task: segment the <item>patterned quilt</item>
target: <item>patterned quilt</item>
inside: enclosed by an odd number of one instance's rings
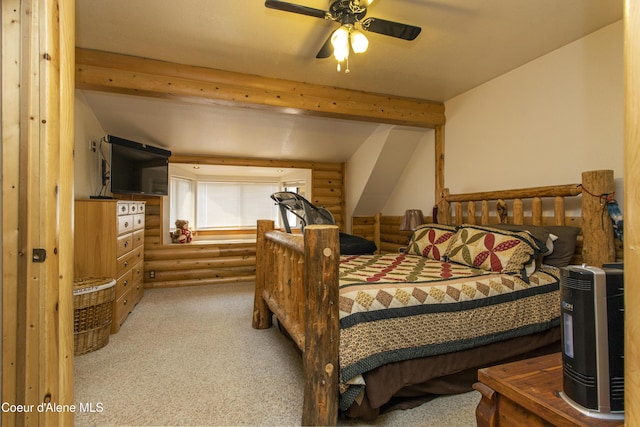
[[[558,271],[546,267],[529,276],[528,283],[515,274],[500,274],[449,262],[436,261],[421,256],[400,254],[370,255],[342,256],[340,267],[340,321],[341,409],[347,409],[364,390],[364,381],[361,374],[388,363],[458,351],[545,330],[558,325],[560,312]]]

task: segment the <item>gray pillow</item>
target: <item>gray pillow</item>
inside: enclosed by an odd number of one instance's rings
[[[576,244],[576,240],[581,228],[569,226],[547,226],[546,229],[548,229],[551,234],[558,236],[558,239],[554,241],[554,248],[552,253],[543,258],[543,263],[557,267],[565,267],[569,264],[575,253]]]

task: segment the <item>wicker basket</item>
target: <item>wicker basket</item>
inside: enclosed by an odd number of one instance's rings
[[[116,281],[110,278],[100,278],[93,277],[74,280],[74,355],[80,355],[94,351],[103,347],[108,343],[111,326]]]

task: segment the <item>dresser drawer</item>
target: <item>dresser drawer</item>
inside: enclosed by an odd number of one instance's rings
[[[117,299],[121,296],[125,294],[127,291],[133,287],[133,275],[132,270],[128,270],[121,276],[116,280],[116,287],[115,298]]]
[[[112,333],[118,331],[121,325],[132,310],[135,304],[133,302],[131,298],[132,293],[132,289],[130,289],[119,297],[114,303],[114,313],[112,327]]]
[[[120,257],[133,249],[134,245],[133,240],[133,233],[129,233],[121,236],[117,237],[116,250],[116,257]]]
[[[134,229],[134,216],[132,215],[122,215],[118,216],[118,227],[117,234],[120,235],[125,233],[130,232]]]
[[[140,301],[143,295],[143,282],[141,281],[139,282],[134,284],[133,288],[130,293],[130,296],[131,304],[135,305],[136,304]]]
[[[144,272],[144,264],[142,261],[142,257],[138,258],[135,258],[140,260],[132,269],[132,279],[133,283],[141,283],[143,282]]]
[[[133,247],[136,248],[140,246],[144,243],[144,229],[142,229],[133,232]]]
[[[129,209],[130,203],[126,202],[118,202],[117,205],[117,215],[129,214]]]
[[[140,214],[133,215],[133,229],[135,230],[144,229],[145,223],[145,217],[144,213]]]
[[[134,259],[135,251],[130,251],[122,256],[117,258],[116,265],[116,277],[119,277],[126,273],[136,262]]]

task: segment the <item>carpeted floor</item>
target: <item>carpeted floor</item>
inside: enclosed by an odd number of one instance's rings
[[[75,420],[77,426],[179,426],[188,425],[211,426],[300,426],[302,402],[301,358],[291,343],[285,339],[275,327],[265,330],[254,330],[251,326],[253,299],[253,282],[222,285],[184,288],[146,290],[144,297],[117,334],[111,335],[109,344],[101,350],[75,357],[75,401],[84,412],[77,411]],[[442,397],[411,410],[390,412],[369,423],[356,420],[339,420],[339,426],[437,426],[460,427],[475,426],[475,408],[479,400],[479,393],[471,392],[462,395]]]

